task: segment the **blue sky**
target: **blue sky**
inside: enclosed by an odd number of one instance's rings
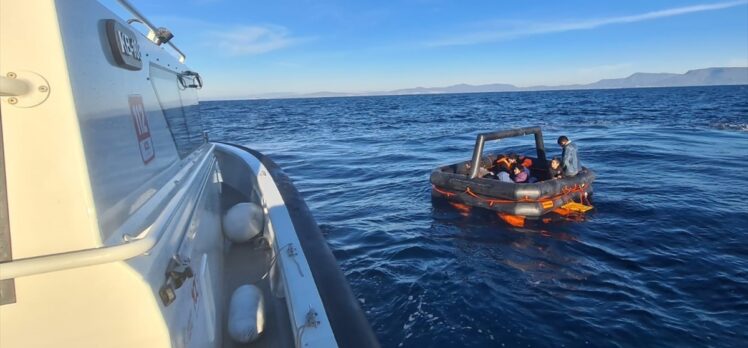
[[[153,1],[130,0],[158,25],[167,27],[175,33],[174,42],[187,53],[187,65],[203,74],[206,85],[201,94],[206,99],[242,97],[274,92],[305,93],[319,91],[357,92],[387,90],[420,86],[442,86],[460,83],[511,83],[519,86],[588,83],[604,78],[622,77],[634,72],[684,72],[690,69],[718,66],[748,66],[748,0],[728,1],[616,1],[466,1],[428,0],[395,1],[281,0],[270,1],[186,0]]]

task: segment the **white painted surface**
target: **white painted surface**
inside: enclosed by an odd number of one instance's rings
[[[161,88],[150,80],[153,69],[173,75],[187,68],[144,36],[137,36],[144,58],[141,71],[124,70],[113,63],[102,23],[109,18],[125,22],[94,1],[2,0],[0,4],[0,76],[16,70],[34,72],[50,83],[49,97],[39,105],[23,108],[9,104],[6,96],[1,100],[13,261],[0,265],[0,278],[15,278],[17,303],[0,306],[0,347],[214,347],[220,346],[226,313],[223,304],[223,240],[219,204],[221,175],[214,161],[213,145],[207,144],[181,159],[167,124],[164,108],[182,108],[185,114],[196,101],[194,90],[156,92]],[[321,300],[286,207],[271,177],[257,159],[245,152],[239,153],[257,179],[258,190],[267,213],[266,229],[278,261],[276,265],[295,334],[303,347],[337,347]],[[176,258],[195,272],[175,292],[175,301],[166,307],[157,294],[166,280],[167,265]],[[133,124],[130,96],[140,96],[152,143],[153,159],[146,161],[138,137],[143,131]],[[317,313],[318,327],[304,327],[310,309]]]
[[[171,346],[202,347],[221,346],[222,308],[223,240],[220,233],[219,190],[211,147],[207,146],[180,160],[149,76],[151,70],[129,71],[114,64],[103,25],[107,19],[120,19],[94,1],[2,0],[0,4],[0,74],[29,71],[49,81],[49,97],[41,104],[26,108],[9,103],[7,96],[0,98],[8,191],[8,201],[14,262],[0,265],[0,277],[15,277],[16,302],[0,306],[0,347],[164,347]],[[175,303],[165,307],[158,296],[169,260],[182,251],[196,274],[177,290]],[[140,95],[149,124],[156,157],[147,163],[143,161],[129,103],[129,96]],[[187,69],[170,55],[138,35],[147,68],[152,63],[174,73]],[[176,98],[195,101],[181,91]]]

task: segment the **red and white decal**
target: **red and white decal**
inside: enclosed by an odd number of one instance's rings
[[[141,95],[129,95],[129,105],[139,145],[140,154],[144,164],[148,163],[155,158],[155,149],[154,149],[148,121]]]

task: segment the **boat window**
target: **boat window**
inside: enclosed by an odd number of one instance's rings
[[[179,93],[183,108],[187,126],[190,136],[195,138],[191,140],[198,146],[206,140],[203,137],[204,132],[203,128],[203,124],[200,111],[198,95],[197,94],[197,89],[193,88],[179,88]]]
[[[203,143],[203,134],[202,123],[197,103],[191,98],[187,98],[183,102],[179,87],[177,74],[171,71],[167,70],[155,65],[151,65],[150,70],[150,78],[166,120],[178,152],[180,158],[184,158]]]

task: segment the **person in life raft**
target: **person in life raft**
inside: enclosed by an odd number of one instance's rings
[[[563,173],[564,177],[571,177],[577,175],[580,169],[580,163],[578,157],[578,153],[576,144],[575,144],[565,136],[560,136],[557,142],[562,148],[561,164],[563,169]]]

